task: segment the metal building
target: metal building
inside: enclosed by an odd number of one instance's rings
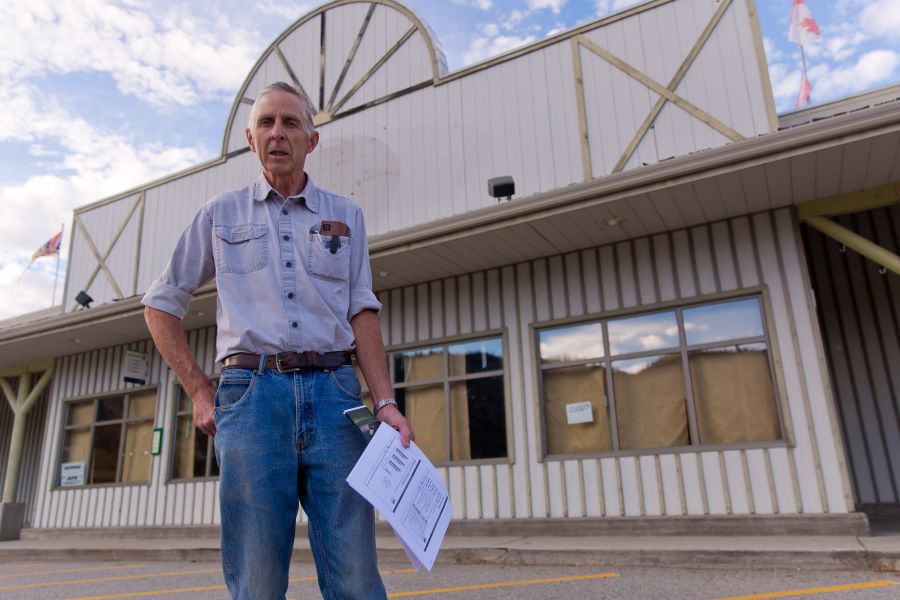
[[[216,525],[218,472],[209,441],[190,424],[190,403],[150,342],[138,300],[164,267],[180,232],[203,202],[219,191],[245,184],[259,174],[257,158],[247,149],[243,131],[255,93],[276,79],[294,83],[312,99],[322,142],[306,165],[316,184],[355,199],[366,213],[374,278],[396,390],[421,444],[446,477],[456,520],[767,516],[837,519],[900,507],[900,258],[900,88],[896,87],[777,117],[753,0],[654,0],[450,74],[434,34],[414,13],[395,0],[336,0],[302,17],[269,46],[239,89],[226,126],[220,158],[76,210],[64,306],[0,323],[0,381],[9,403],[0,406],[0,460],[7,520],[18,510],[27,528]],[[184,326],[203,366],[213,379],[215,288],[198,291]],[[488,196],[487,181],[497,176],[512,176],[517,191],[509,202]],[[94,298],[94,307],[83,309],[73,300],[80,290]]]

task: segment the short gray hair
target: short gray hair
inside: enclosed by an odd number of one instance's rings
[[[280,91],[288,93],[297,97],[301,103],[303,119],[307,134],[311,134],[315,129],[312,105],[308,97],[293,86],[282,81],[278,81],[267,86],[258,94],[252,106],[248,119],[248,129],[253,130],[258,109],[258,102],[266,95],[275,91]]]

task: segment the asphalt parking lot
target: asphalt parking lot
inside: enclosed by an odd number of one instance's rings
[[[416,572],[403,565],[382,565],[384,580],[391,598],[439,598],[443,600],[540,600],[561,598],[690,599],[750,599],[799,597],[866,600],[900,599],[900,574],[865,571],[730,570],[622,568],[543,566],[447,565],[437,564],[432,572]],[[9,600],[153,598],[227,599],[219,565],[214,563],[142,562],[8,562],[0,563],[0,598]],[[314,569],[310,564],[293,563],[287,599],[294,600],[319,598]]]

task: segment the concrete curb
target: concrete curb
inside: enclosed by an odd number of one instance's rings
[[[518,547],[522,540],[507,544],[467,546],[458,540],[441,550],[437,564],[476,565],[525,565],[624,567],[678,567],[704,569],[784,569],[900,571],[900,551],[873,551],[861,546],[857,549],[788,550],[770,549],[702,549],[695,547],[676,549],[641,548],[637,549],[581,548]],[[142,543],[138,539],[127,545],[99,545],[74,547],[61,544],[54,547],[0,543],[0,561],[29,561],[38,560],[73,561],[152,561],[217,562],[221,559],[217,540],[193,540],[191,544],[167,545]],[[391,542],[377,549],[381,563],[408,563],[404,551]],[[312,563],[312,556],[309,547],[297,546],[291,559],[295,562]]]

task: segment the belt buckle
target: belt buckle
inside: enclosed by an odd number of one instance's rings
[[[284,367],[282,364],[282,356],[286,354],[292,354],[287,352],[277,353],[275,356],[275,362],[276,368],[279,373],[288,373],[297,371],[301,370],[301,367]]]

